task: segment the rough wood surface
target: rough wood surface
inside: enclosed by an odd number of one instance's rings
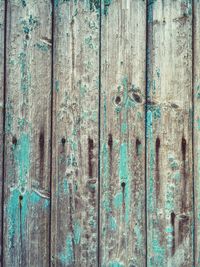
[[[193,34],[194,32],[193,41],[193,62],[194,66],[193,71],[194,71],[193,76],[193,88],[194,120],[193,127],[194,138],[193,142],[194,158],[194,183],[195,203],[194,201],[195,207],[195,226],[194,231],[195,244],[194,242],[195,248],[195,266],[198,267],[200,266],[200,3],[198,0],[194,0],[194,4],[193,8],[194,14],[194,24]]]
[[[160,1],[149,1],[148,10],[148,74],[147,95],[148,99],[147,114],[147,214],[147,245],[148,249],[147,258],[147,262],[148,266],[179,266],[183,267],[193,266],[193,207],[192,203],[193,199],[192,186],[193,181],[192,168],[192,8],[191,1],[169,1]]]
[[[4,1],[0,1],[0,230],[0,266],[2,266],[2,237],[3,233],[2,232],[2,216],[3,198],[2,199],[3,192],[2,194],[3,186],[3,137],[4,117],[4,46],[5,42],[4,33],[5,19],[4,21],[5,11],[5,3]]]
[[[49,191],[50,149],[49,145],[50,141],[51,81],[51,0],[37,0],[39,1],[27,0],[22,1],[14,0],[9,0],[7,3],[7,42],[6,51],[7,55],[6,66],[6,104],[5,151],[4,196],[5,200],[4,207],[4,266],[48,266],[49,258]]]
[[[130,0],[115,0],[109,3],[105,2],[102,8],[101,47],[101,135],[101,192],[100,199],[101,209],[100,213],[101,223],[100,229],[101,233],[100,238],[100,244],[101,266],[145,266],[145,256],[146,252],[145,243],[145,104],[145,76],[146,42],[146,5],[145,1]]]
[[[53,62],[54,66],[53,89],[53,140],[52,207],[51,214],[52,218],[51,229],[51,260],[52,266],[97,266],[97,249],[98,245],[97,240],[98,224],[97,220],[98,208],[97,204],[98,190],[98,110],[99,66],[99,11],[98,2],[92,1],[81,1],[55,1],[54,12],[54,47]]]

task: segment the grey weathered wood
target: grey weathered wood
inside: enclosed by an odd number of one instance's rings
[[[101,253],[101,266],[145,266],[145,256],[146,252],[145,243],[145,104],[145,81],[146,49],[146,5],[145,1],[130,0],[114,0],[110,4],[106,3],[102,6],[102,15],[101,62],[102,66],[101,85],[101,187],[101,212],[100,216],[101,220],[100,234]]]
[[[198,267],[200,266],[200,216],[199,218],[200,210],[200,14],[200,2],[196,0],[193,1],[194,5],[193,7],[194,13],[194,19],[193,17],[194,22],[194,26],[193,33],[194,33],[193,40],[193,62],[194,66],[193,71],[194,71],[193,76],[193,90],[194,118],[193,127],[194,138],[193,142],[194,148],[193,146],[194,154],[194,183],[195,203],[194,201],[195,209],[195,223],[194,234],[195,244],[194,242],[195,248],[195,266]]]
[[[52,266],[97,266],[97,232],[98,228],[97,219],[97,208],[98,186],[97,170],[98,164],[98,116],[99,58],[99,14],[97,2],[81,1],[77,1],[56,1],[54,15],[54,49],[53,60],[54,64],[53,91],[53,148],[52,155],[53,159],[52,174],[52,207],[51,214],[52,218],[51,227],[51,262]]]
[[[192,6],[191,1],[162,1],[149,1],[148,10],[148,83],[147,91],[148,95],[147,118],[147,220],[147,243],[148,251],[147,266],[193,266],[193,207],[192,203],[193,199],[192,186],[193,181],[192,168]]]
[[[5,200],[4,211],[4,266],[48,266],[49,258],[49,215],[50,153],[50,135],[51,87],[51,0],[40,0],[36,1],[28,0],[21,1],[15,0],[9,0],[7,3],[7,42],[6,51],[7,55],[6,66],[6,122],[5,153],[4,196]]]
[[[4,21],[5,11],[5,3],[4,1],[0,1],[0,230],[0,266],[2,266],[2,234],[3,236],[2,229],[2,209],[3,201],[2,197],[3,183],[3,137],[4,117],[4,41],[5,43],[4,33],[5,19]]]

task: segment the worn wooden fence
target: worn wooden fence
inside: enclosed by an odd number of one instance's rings
[[[200,0],[194,0],[71,0],[0,0],[0,192],[0,250],[1,266],[10,267],[76,266],[129,267],[189,267],[200,267]]]

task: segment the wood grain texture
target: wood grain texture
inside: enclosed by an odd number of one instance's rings
[[[101,233],[100,238],[100,246],[101,266],[145,266],[145,256],[146,252],[145,243],[145,104],[145,81],[146,47],[146,5],[145,1],[130,0],[115,0],[111,2],[104,2],[102,6],[101,71],[101,164],[101,192],[100,199],[101,209],[100,213],[101,223],[100,229]]]
[[[98,205],[97,201],[98,197],[98,122],[99,68],[99,11],[98,2],[92,1],[81,1],[55,1],[54,30],[54,53],[53,57],[54,67],[54,76],[53,81],[54,85],[53,98],[53,141],[52,206],[51,240],[52,244],[51,255],[51,262],[52,266],[97,266],[97,249],[98,245],[97,241],[98,223],[97,224]]]
[[[4,34],[5,28],[5,3],[4,1],[0,1],[0,230],[0,266],[2,266],[2,234],[3,236],[2,229],[2,217],[3,197],[2,199],[3,194],[2,189],[3,191],[3,142],[4,138],[3,134],[4,120],[4,50],[5,38]]]
[[[156,1],[149,1],[148,8],[148,78],[147,95],[148,99],[147,114],[147,209],[147,242],[148,251],[147,266],[193,266],[193,207],[192,203],[193,199],[192,186],[193,181],[192,166],[192,6],[191,1],[163,1],[160,0]]]
[[[48,266],[49,256],[49,192],[50,178],[49,174],[50,166],[50,134],[51,88],[51,0],[26,0],[22,1],[14,0],[9,0],[7,3],[7,44],[6,51],[7,55],[6,66],[6,106],[5,169],[4,178],[5,182],[4,186],[5,190],[4,195],[5,200],[4,211],[4,266]]]
[[[194,156],[194,183],[195,203],[194,201],[195,207],[195,227],[194,231],[195,245],[195,266],[198,267],[200,266],[200,215],[199,217],[200,211],[200,15],[199,17],[200,11],[200,3],[198,0],[194,0],[193,12],[194,18],[193,17],[194,24],[193,22],[194,27],[193,32],[194,36],[193,37],[193,62],[194,66],[193,71],[193,100],[194,118],[193,127],[194,138],[193,142],[194,148],[193,146]]]

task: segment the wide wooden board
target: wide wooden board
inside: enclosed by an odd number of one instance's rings
[[[101,108],[100,113],[101,119],[100,138],[100,149],[101,168],[100,177],[101,181],[100,192],[100,216],[101,220],[100,227],[100,266],[145,266],[146,247],[145,226],[145,95],[146,37],[146,2],[134,0],[116,0],[102,2],[101,50]]]
[[[6,113],[5,134],[4,201],[4,237],[3,260],[4,266],[48,266],[49,258],[49,215],[50,165],[51,97],[51,0],[26,0],[22,1],[14,0],[9,0],[7,3],[7,18],[6,65]]]
[[[53,75],[53,126],[52,175],[51,244],[51,266],[97,266],[98,262],[97,258],[98,242],[98,115],[99,81],[99,9],[98,2],[92,1],[55,1],[54,6],[54,10]]]
[[[179,266],[183,267],[193,266],[193,194],[192,123],[192,5],[191,1],[183,1],[160,0],[156,1],[149,1],[148,10],[148,69],[147,92],[147,166],[146,164],[147,175],[147,266]]]

